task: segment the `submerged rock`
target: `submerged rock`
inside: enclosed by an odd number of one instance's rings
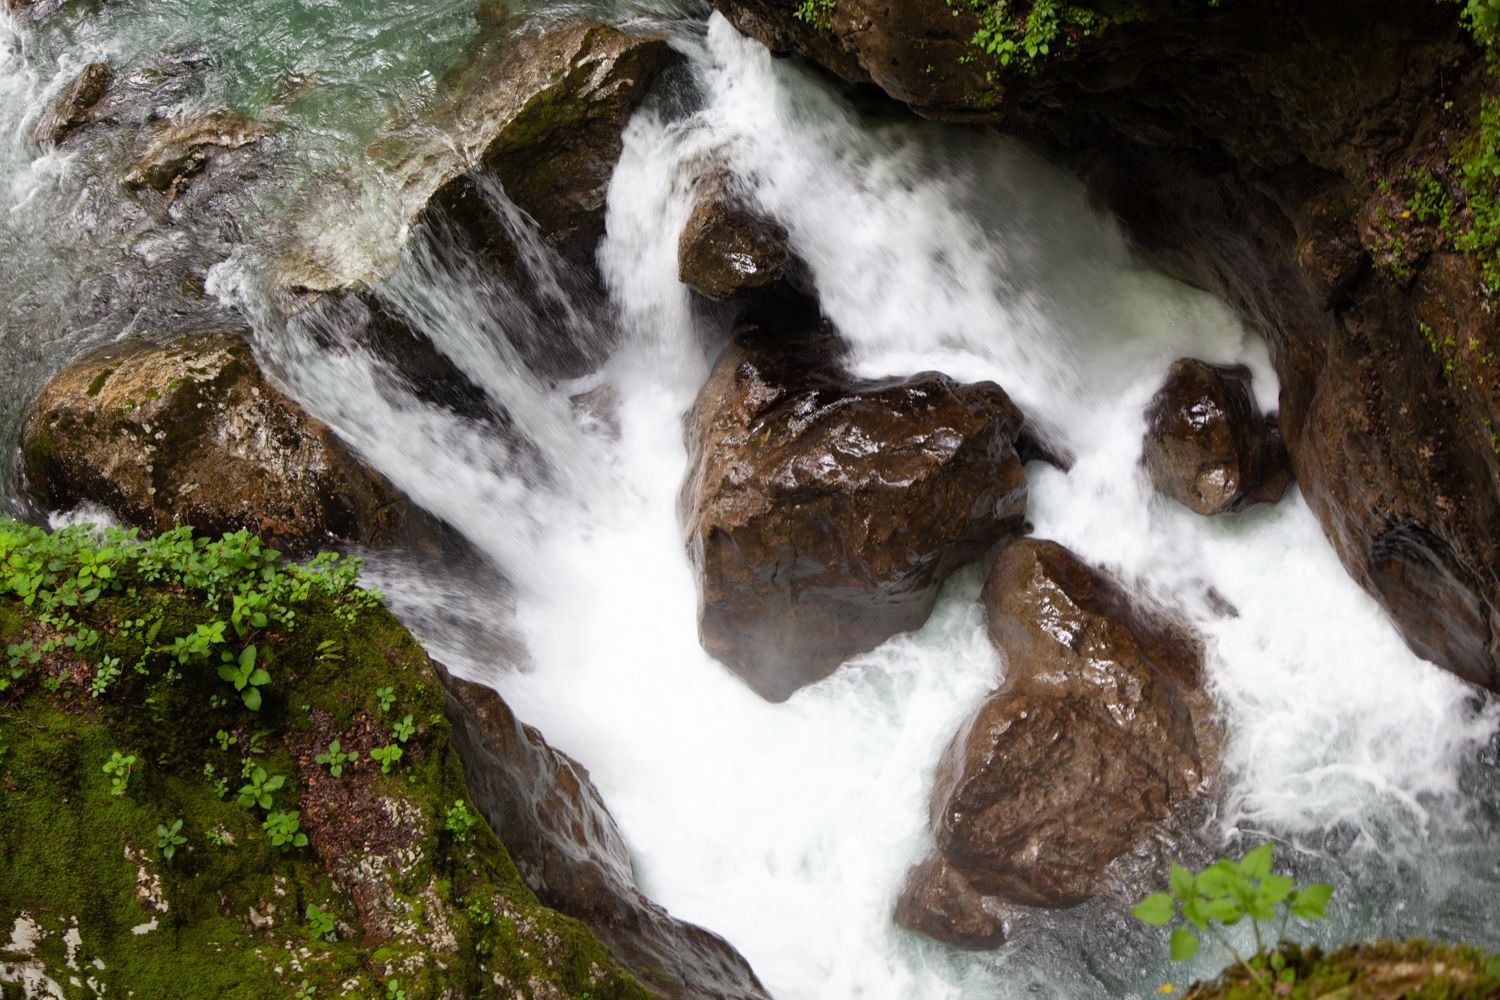
[[[1276,503],[1293,480],[1286,451],[1273,422],[1258,414],[1250,390],[1250,371],[1242,366],[1222,367],[1187,358],[1174,362],[1166,380],[1148,407],[1144,460],[1156,489],[1202,515],[1241,510],[1256,503]]]
[[[962,385],[934,372],[891,381],[861,381],[838,370],[824,336],[799,344],[765,330],[748,332],[725,350],[699,396],[687,423],[691,467],[679,503],[700,590],[700,636],[705,649],[768,700],[783,700],[802,687],[829,675],[844,661],[926,621],[942,584],[953,572],[1020,528],[1028,491],[1014,444],[1022,416],[998,385]]]
[[[109,89],[114,79],[114,72],[107,63],[89,63],[64,89],[47,112],[38,121],[33,130],[33,139],[38,143],[60,144],[74,132],[90,122],[97,107]]]
[[[769,997],[747,962],[727,941],[700,927],[675,919],[639,891],[625,842],[584,767],[548,745],[538,730],[520,723],[500,696],[490,688],[464,681],[439,668],[455,745],[466,764],[469,791],[514,860],[525,881],[544,904],[583,921],[608,946],[616,958],[650,984],[654,995],[670,1000],[721,998],[728,1000],[764,1000]]]
[[[217,156],[251,145],[271,134],[268,128],[231,109],[222,108],[182,121],[161,123],[145,137],[142,150],[125,171],[122,183],[131,191],[151,190],[174,198],[190,179]]]
[[[733,189],[730,175],[719,169],[702,182],[692,212],[680,237],[678,253],[680,280],[711,299],[740,301],[785,279],[790,258],[787,229],[754,208],[743,195]]]
[[[182,522],[211,533],[248,529],[280,547],[299,552],[330,541],[386,545],[399,539],[411,516],[404,498],[382,477],[362,465],[325,425],[309,416],[266,381],[241,337],[224,334],[160,345],[138,340],[92,353],[69,366],[45,388],[28,413],[23,429],[24,466],[30,488],[50,509],[68,509],[86,500],[100,504],[127,523],[157,532]]]
[[[1006,682],[959,731],[940,763],[931,809],[938,855],[912,872],[897,917],[907,926],[947,940],[979,944],[994,942],[1002,904],[1062,908],[1083,902],[1109,887],[1113,865],[1129,854],[1152,851],[1165,839],[1178,812],[1203,791],[1211,750],[1210,705],[1200,687],[1201,650],[1196,640],[1125,594],[1119,585],[1053,542],[1025,538],[1002,549],[986,582],[983,596],[989,632],[1005,663]]]

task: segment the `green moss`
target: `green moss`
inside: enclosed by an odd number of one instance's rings
[[[118,367],[110,367],[100,371],[90,383],[86,390],[87,396],[91,398],[97,397],[109,379],[118,369]]]
[[[1500,961],[1472,948],[1413,941],[1404,944],[1388,943],[1353,945],[1332,953],[1284,945],[1288,968],[1292,970],[1294,985],[1278,990],[1276,995],[1297,1000],[1316,998],[1368,998],[1374,1000],[1488,1000],[1500,994]],[[1215,983],[1192,988],[1184,1000],[1261,1000],[1268,994],[1242,969],[1234,966]]]
[[[582,924],[539,905],[500,844],[481,822],[460,842],[444,826],[448,809],[468,799],[435,674],[419,643],[386,610],[315,588],[292,608],[292,617],[252,635],[271,680],[259,712],[249,711],[208,661],[180,662],[168,652],[172,640],[217,617],[221,607],[184,578],[150,583],[137,563],[116,559],[123,585],[69,609],[65,630],[39,599],[29,606],[0,577],[0,638],[8,644],[97,629],[98,641],[52,650],[0,699],[0,844],[0,943],[23,914],[43,931],[35,953],[0,959],[39,961],[68,998],[95,994],[71,982],[93,979],[114,996],[197,998],[290,998],[305,979],[314,996],[384,996],[386,981],[398,979],[409,998],[525,996],[553,990],[570,997],[639,998],[647,995]],[[298,812],[309,843],[303,848],[274,848],[261,826],[267,811],[236,803],[245,768],[286,776],[271,808]],[[368,752],[391,741],[393,723],[409,714],[415,726],[398,769],[386,776]],[[312,759],[334,738],[359,755],[337,780]],[[114,796],[104,765],[115,751],[137,758],[122,796]],[[314,939],[304,923],[309,903],[335,915],[335,940]],[[181,819],[185,839],[169,863],[158,850],[156,828]],[[91,694],[94,677],[112,659],[124,668],[99,698]],[[384,712],[375,691],[393,688],[394,703]]]

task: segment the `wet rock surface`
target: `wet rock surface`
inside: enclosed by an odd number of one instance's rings
[[[759,212],[735,187],[732,176],[723,171],[715,171],[701,183],[692,213],[679,240],[679,279],[703,295],[716,300],[744,300],[786,279],[789,261],[788,234],[783,226]]]
[[[89,63],[61,92],[47,113],[40,118],[33,130],[33,139],[38,143],[60,144],[76,131],[90,122],[94,113],[114,80],[114,72],[106,63]]]
[[[140,340],[100,350],[70,365],[45,388],[28,413],[21,436],[28,486],[51,509],[67,509],[87,500],[105,507],[125,522],[154,532],[182,522],[209,534],[248,529],[279,548],[300,553],[333,542],[394,544],[419,520],[393,486],[361,464],[327,427],[309,416],[265,380],[241,337],[225,334],[160,345]]]
[[[545,905],[584,921],[622,963],[634,971],[655,995],[672,1000],[723,998],[727,1000],[764,1000],[768,995],[743,957],[727,942],[706,929],[674,919],[639,891],[625,843],[587,771],[577,762],[549,746],[538,731],[519,722],[496,691],[455,677],[439,666],[456,748],[464,761],[469,791],[511,856],[526,882]]]
[[[1028,491],[1014,444],[1022,416],[998,385],[963,385],[933,373],[884,382],[861,382],[838,370],[828,330],[797,340],[781,329],[744,329],[720,357],[688,420],[690,468],[679,505],[700,587],[700,637],[705,649],[769,700],[784,700],[801,687],[830,675],[842,662],[926,621],[947,576],[1020,528]]]
[[[215,157],[251,145],[271,134],[268,128],[231,109],[223,108],[181,121],[161,123],[147,132],[138,156],[127,167],[123,177],[124,186],[131,191],[151,190],[172,198]]]
[[[1005,683],[962,727],[940,763],[931,805],[937,855],[911,873],[897,916],[904,925],[940,938],[977,946],[995,943],[1005,905],[1068,907],[1110,890],[1121,867],[1131,867],[1169,840],[1175,817],[1203,792],[1213,749],[1210,704],[1201,689],[1201,649],[1196,640],[1160,613],[1127,595],[1118,584],[1054,542],[1023,538],[1002,549],[986,582],[983,598],[990,636],[1005,664]]]
[[[1144,460],[1156,489],[1200,514],[1208,515],[1241,510],[1256,503],[1277,503],[1292,481],[1287,453],[1274,424],[1257,411],[1250,389],[1250,371],[1242,366],[1215,366],[1193,359],[1180,359],[1172,365],[1165,382],[1148,406]]]
[[[662,37],[633,34],[590,20],[526,23],[513,18],[495,4],[480,10],[480,35],[441,82],[437,101],[411,119],[394,124],[367,153],[399,188],[402,214],[412,219],[441,220],[457,229],[479,256],[502,272],[511,272],[518,253],[514,236],[497,216],[510,202],[530,219],[550,247],[573,266],[595,275],[594,252],[604,231],[604,206],[608,183],[623,148],[622,131],[658,76],[679,59]],[[291,261],[296,283],[313,290],[330,290],[379,277],[380,261],[354,262],[320,258],[313,251],[312,259]],[[494,177],[499,187],[486,183],[482,174]]]

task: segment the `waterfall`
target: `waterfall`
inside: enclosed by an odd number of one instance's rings
[[[1115,899],[1016,919],[1013,940],[995,954],[960,953],[896,927],[889,918],[906,871],[929,850],[928,799],[938,757],[960,723],[1005,675],[977,606],[983,566],[956,575],[924,629],[893,639],[779,706],[763,702],[698,646],[694,586],[676,509],[686,463],[682,421],[726,335],[723,312],[697,304],[677,278],[677,243],[703,163],[716,158],[742,177],[760,207],[784,224],[859,375],[892,376],[937,369],[961,380],[992,379],[1077,459],[1071,471],[1028,466],[1033,528],[1184,614],[1206,639],[1208,681],[1225,730],[1225,791],[1207,840],[1215,849],[1274,836],[1288,865],[1337,886],[1331,921],[1307,941],[1417,935],[1500,945],[1491,910],[1500,890],[1500,835],[1489,820],[1500,800],[1493,739],[1500,717],[1463,683],[1412,655],[1378,606],[1345,573],[1299,493],[1244,514],[1202,519],[1152,493],[1140,467],[1144,406],[1178,356],[1249,366],[1262,408],[1275,409],[1278,387],[1263,341],[1216,298],[1150,270],[1078,182],[1016,141],[987,132],[864,114],[822,77],[739,36],[724,19],[677,16],[665,23],[689,64],[632,122],[608,198],[608,233],[598,257],[609,299],[600,308],[569,297],[564,269],[495,182],[486,185],[489,207],[556,308],[537,311],[503,279],[478,271],[458,236],[433,227],[417,231],[378,298],[482,393],[497,418],[483,419],[427,398],[334,311],[285,312],[269,278],[295,195],[263,190],[242,241],[217,251],[205,283],[212,307],[249,318],[258,356],[285,389],[468,544],[476,560],[439,563],[399,554],[372,558],[371,574],[439,660],[498,689],[525,720],[589,768],[631,846],[643,889],[675,914],[727,936],[778,997],[1147,997],[1162,981],[1214,974],[1223,963],[1207,950],[1186,970],[1167,966],[1161,936],[1131,923]],[[28,187],[50,168],[54,190],[70,191],[65,154],[18,153],[26,121],[48,88],[20,33],[0,13],[0,186],[11,221],[0,224],[0,259],[8,268],[43,223],[26,209]],[[76,333],[63,286],[101,280],[75,270],[46,295],[52,341],[0,325],[0,359],[28,372],[3,384],[24,399],[44,372],[105,335],[107,310]],[[300,109],[279,182],[304,194],[375,131],[345,122],[335,142],[318,107]],[[277,72],[317,72],[384,107],[426,92],[425,68],[396,83],[374,56],[345,66],[272,66]],[[558,380],[532,367],[552,336],[615,346],[593,374]],[[208,86],[221,99],[241,94],[263,66],[247,55],[226,60]],[[255,25],[226,7],[204,37],[226,52]],[[393,12],[341,13],[393,31],[422,31]],[[109,35],[108,47],[125,59],[146,51],[145,37]],[[0,411],[0,429],[11,433],[20,403]],[[126,13],[111,32],[144,30]],[[1210,593],[1237,609],[1225,618]]]

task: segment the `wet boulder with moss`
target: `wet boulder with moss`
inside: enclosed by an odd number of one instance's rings
[[[182,527],[145,543],[129,532],[73,528],[55,533],[0,520],[0,795],[0,932],[0,994],[15,984],[40,996],[264,997],[648,997],[582,924],[539,904],[468,796],[433,664],[408,632],[356,583],[358,563],[327,555],[296,567],[244,532],[211,540]]]
[[[223,334],[163,344],[135,340],[108,347],[70,364],[45,388],[28,413],[23,429],[24,470],[33,495],[50,510],[68,510],[86,501],[102,506],[128,525],[159,532],[181,522],[212,534],[247,529],[286,549],[307,552],[333,541],[381,545],[401,539],[416,516],[400,493],[381,476],[364,466],[326,425],[305,413],[272,385],[258,368],[248,344],[236,334]]]

